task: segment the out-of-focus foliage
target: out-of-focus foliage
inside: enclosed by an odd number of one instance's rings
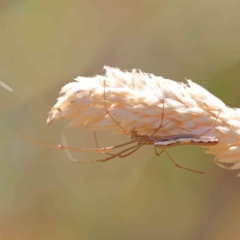
[[[240,239],[239,221],[240,183],[235,173],[225,172],[208,175],[200,175],[180,170],[174,167],[166,156],[156,157],[152,148],[147,147],[128,158],[115,160],[104,164],[79,165],[71,163],[64,152],[38,146],[15,135],[12,129],[17,129],[35,138],[58,144],[62,133],[66,134],[71,146],[96,147],[92,132],[85,132],[79,128],[65,129],[61,123],[45,126],[47,113],[53,105],[61,87],[78,75],[89,76],[102,73],[102,66],[107,65],[127,69],[136,68],[179,81],[184,81],[184,77],[189,78],[206,88],[232,107],[239,107],[240,89],[239,73],[240,45],[240,2],[236,0],[222,1],[212,0],[190,1],[186,0],[162,1],[153,0],[131,1],[90,0],[86,1],[67,0],[63,1],[29,0],[15,1],[0,1],[0,79],[15,90],[11,93],[0,87],[0,165],[0,185],[1,189],[0,216],[0,239],[22,240],[35,239],[82,239],[86,240],[129,239]],[[168,151],[179,164],[195,169],[204,170],[216,169],[212,156],[205,155],[200,148],[182,147]],[[98,133],[98,139],[102,147],[127,141],[127,138],[104,133]],[[92,158],[103,157],[96,154],[79,154],[73,153],[76,158]]]

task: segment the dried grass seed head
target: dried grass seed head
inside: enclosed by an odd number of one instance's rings
[[[105,76],[96,76],[91,78],[83,77],[77,77],[75,82],[70,83],[64,86],[61,91],[57,102],[50,112],[47,122],[48,124],[55,120],[65,120],[68,126],[73,126],[78,125],[90,130],[115,130],[120,132],[121,130],[105,111],[104,94],[105,92],[107,109],[120,125],[129,132],[133,129],[139,134],[149,136],[154,133],[160,124],[162,112],[164,107],[163,127],[154,136],[165,136],[189,134],[200,135],[210,129],[205,135],[217,137],[219,141],[217,145],[209,147],[208,153],[216,155],[215,162],[223,167],[223,163],[227,163],[231,165],[231,169],[240,169],[240,143],[240,110],[227,107],[222,101],[197,84],[188,79],[186,84],[177,82],[159,77],[133,69],[132,72],[122,71],[116,68],[105,67],[106,72]],[[215,120],[216,124],[212,127]]]

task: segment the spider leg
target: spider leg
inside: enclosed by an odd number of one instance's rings
[[[222,172],[223,170],[205,171],[199,171],[195,170],[185,167],[182,166],[176,163],[170,155],[164,148],[162,151],[163,152],[165,152],[168,157],[174,165],[178,168],[186,170],[192,172],[200,174],[210,174],[214,172]]]
[[[210,128],[208,129],[204,132],[198,135],[193,137],[192,139],[196,139],[204,135],[212,130],[216,124],[217,121],[221,112],[220,110],[217,116],[213,122]],[[191,141],[190,139],[189,142]]]
[[[107,151],[125,146],[138,141],[135,140],[132,140],[124,143],[113,146],[98,148],[74,148],[61,145],[56,145],[49,143],[44,142],[36,140],[36,139],[29,137],[20,132],[14,129],[15,133],[24,138],[39,145],[42,145],[47,147],[56,149],[72,151],[81,152],[98,152],[103,153]]]
[[[74,158],[71,158],[74,163],[89,163],[102,162],[106,162],[111,160],[117,157],[118,157],[128,151],[133,150],[129,153],[125,155],[127,156],[138,150],[138,148],[141,146],[136,145],[131,147],[130,147],[121,151],[117,153],[113,154],[109,157],[104,158],[100,159],[84,160],[78,160]]]
[[[118,157],[123,158],[128,156],[132,154],[140,148],[141,146],[136,145],[138,146],[138,147],[130,152],[126,154],[122,155],[121,153]],[[97,139],[97,134],[95,130],[94,132],[94,137],[97,148],[99,148],[98,140]],[[107,152],[104,154],[108,155],[112,155],[111,156],[115,154]],[[126,151],[128,150],[130,149],[126,149]]]
[[[154,149],[156,156],[160,156],[164,151],[164,149],[162,148],[160,153],[158,152],[156,147],[154,145]]]
[[[115,119],[110,113],[107,108],[106,101],[106,93],[105,91],[106,87],[106,83],[104,79],[104,107],[107,114],[112,120],[113,122],[119,126],[124,134],[128,136],[131,134],[125,130]]]

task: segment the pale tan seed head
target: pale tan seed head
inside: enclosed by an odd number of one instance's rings
[[[216,155],[215,159],[215,163],[222,167],[226,168],[224,163],[230,164],[230,169],[240,169],[240,109],[233,109],[228,107],[220,100],[202,87],[188,79],[186,84],[173,81],[142,72],[134,69],[132,72],[122,71],[116,68],[105,67],[106,72],[105,76],[97,76],[89,78],[85,77],[77,77],[75,82],[71,82],[63,87],[57,102],[50,112],[47,122],[49,124],[55,120],[65,120],[68,127],[78,125],[89,130],[113,130],[121,132],[121,130],[105,111],[104,98],[104,91],[106,98],[106,103],[108,110],[125,131],[131,132],[133,128],[138,134],[151,136],[154,133],[160,124],[164,102],[164,111],[163,126],[154,136],[164,136],[188,134],[199,135],[211,129],[206,135],[218,138],[219,142],[217,145],[209,147],[207,153]]]

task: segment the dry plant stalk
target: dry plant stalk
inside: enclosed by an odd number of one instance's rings
[[[4,87],[6,89],[11,92],[14,90],[8,86],[8,85],[1,81],[0,82],[0,86]]]
[[[208,147],[207,153],[216,155],[215,160],[216,164],[225,169],[231,170],[240,169],[240,109],[235,109],[227,107],[222,101],[197,84],[187,79],[187,84],[177,82],[145,73],[139,70],[133,69],[132,72],[122,71],[116,68],[105,67],[106,72],[105,76],[96,76],[91,78],[85,77],[77,77],[75,82],[71,82],[63,87],[57,102],[50,112],[47,122],[49,124],[54,120],[63,120],[67,121],[67,127],[78,125],[90,130],[115,130],[120,133],[122,128],[129,132],[133,131],[140,135],[167,137],[174,135],[180,136],[189,135],[202,135],[217,138],[219,143]],[[105,111],[105,102],[109,112],[119,124],[121,128],[118,126]],[[164,104],[164,115],[162,127],[156,132],[159,126],[163,109]],[[107,99],[104,100],[104,92]]]

